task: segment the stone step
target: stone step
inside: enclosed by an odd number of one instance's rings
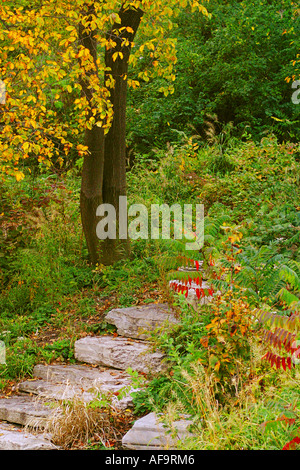
[[[45,436],[41,434],[34,434],[28,432],[22,428],[5,423],[0,423],[0,450],[58,450],[59,448],[52,443],[50,439]]]
[[[158,351],[152,352],[151,347],[148,343],[144,341],[132,340],[118,336],[90,336],[79,339],[75,343],[75,357],[78,361],[92,364],[96,364],[123,370],[131,368],[135,371],[146,373],[156,373],[165,370],[166,365],[163,360],[165,355]]]
[[[133,426],[124,436],[122,440],[122,445],[125,449],[140,450],[171,450],[176,449],[176,444],[181,441],[189,437],[193,437],[193,434],[189,430],[190,425],[192,424],[192,420],[187,417],[174,422],[171,430],[159,421],[159,416],[153,412],[136,421]]]
[[[203,262],[204,261],[198,261],[199,265],[199,268],[197,269],[196,265],[192,266],[180,266],[178,269],[178,271],[191,272],[200,272],[202,274],[202,278],[205,273],[203,269],[202,270]]]
[[[8,422],[18,424],[24,426],[33,426],[37,428],[43,428],[45,424],[45,421],[51,412],[51,407],[47,404],[40,400],[33,399],[32,397],[16,396],[12,396],[12,397],[0,399],[0,419]]]
[[[151,338],[151,332],[155,331],[158,328],[172,324],[178,323],[178,322],[168,304],[155,304],[150,304],[125,308],[117,308],[110,311],[105,318],[106,322],[115,325],[117,328],[117,333],[121,336],[143,340]]]
[[[19,383],[18,390],[23,393],[31,393],[48,399],[57,400],[66,400],[74,398],[76,396],[87,402],[93,401],[101,392],[107,393],[111,396],[113,405],[118,408],[125,409],[132,406],[132,400],[131,393],[138,390],[132,388],[130,376],[122,371],[111,369],[97,368],[75,364],[69,365],[45,365],[39,364],[34,367],[33,373],[37,380],[29,380]]]
[[[104,386],[114,390],[118,390],[123,387],[131,384],[131,377],[125,372],[113,369],[107,369],[103,367],[92,367],[85,365],[74,364],[62,365],[57,364],[49,365],[37,364],[32,371],[34,376],[48,381],[77,384],[85,388],[94,386],[99,387]]]

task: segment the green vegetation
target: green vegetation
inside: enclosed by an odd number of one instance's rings
[[[179,132],[196,133],[205,138],[205,122],[209,120],[209,116],[218,116],[217,130],[220,135],[224,130],[224,126],[232,123],[232,135],[242,139],[249,136],[258,141],[272,130],[281,141],[299,141],[299,108],[291,102],[291,77],[299,77],[299,62],[295,60],[299,50],[299,23],[295,5],[288,1],[234,1],[210,0],[207,7],[212,16],[208,18],[195,13],[184,12],[180,15],[178,28],[174,34],[177,39],[178,61],[176,67],[175,93],[166,97],[159,91],[163,83],[157,80],[146,83],[139,89],[130,92],[128,115],[129,138],[133,148],[144,153],[152,153],[152,149],[164,144],[166,140],[174,141]]]
[[[64,157],[61,165],[45,167],[32,158],[22,163],[32,173],[21,182],[8,175],[0,186],[0,337],[6,347],[6,364],[0,364],[0,391],[8,394],[16,381],[30,376],[36,363],[74,362],[73,341],[87,334],[113,333],[115,329],[104,322],[104,314],[113,307],[167,301],[176,307],[181,322],[152,340],[168,355],[171,364],[167,374],[155,376],[144,391],[135,393],[135,415],[154,410],[162,411],[169,422],[186,413],[193,415],[196,437],[179,445],[184,449],[280,449],[299,436],[300,418],[299,365],[287,360],[292,357],[291,341],[299,341],[300,289],[300,178],[299,106],[291,102],[291,80],[299,74],[299,12],[293,3],[284,0],[255,2],[212,0],[206,5],[212,18],[181,9],[176,30],[178,59],[174,94],[165,95],[159,90],[166,84],[163,78],[141,82],[141,87],[129,91],[127,138],[127,192],[129,203],[156,204],[205,204],[205,244],[196,259],[203,262],[207,277],[216,294],[211,304],[194,307],[186,302],[185,295],[170,291],[168,280],[180,248],[179,242],[161,240],[132,240],[130,257],[110,265],[90,266],[79,210],[82,158],[74,153]],[[63,121],[68,115],[68,102],[62,98],[59,117]],[[133,78],[146,68],[145,58],[133,66]],[[77,125],[73,116],[68,121],[70,135]],[[75,410],[77,419],[84,405],[80,402]],[[79,143],[80,135],[74,134],[74,149]],[[92,410],[90,420],[97,419],[97,410]]]

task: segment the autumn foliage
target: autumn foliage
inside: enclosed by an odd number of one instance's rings
[[[115,47],[114,37],[107,37],[107,33],[114,24],[120,23],[119,11],[122,3],[115,0],[105,1],[77,0],[72,2],[51,0],[42,3],[38,1],[31,2],[27,8],[22,1],[13,2],[5,0],[0,5],[0,43],[1,47],[0,76],[5,83],[7,96],[5,105],[1,105],[1,122],[3,126],[0,139],[0,174],[14,174],[17,180],[24,178],[27,158],[33,158],[40,164],[48,166],[54,163],[61,164],[72,148],[80,156],[84,155],[88,150],[81,140],[84,129],[90,129],[94,126],[100,126],[107,133],[111,125],[114,113],[110,100],[110,91],[114,86],[114,77],[109,74],[104,59],[104,51]],[[161,90],[164,94],[172,93],[174,79],[173,66],[176,61],[175,42],[168,38],[168,32],[173,26],[173,19],[178,15],[179,7],[190,4],[192,8],[208,14],[205,8],[196,1],[144,1],[123,2],[124,8],[134,9],[141,8],[145,14],[141,27],[141,37],[151,38],[144,41],[140,39],[134,46],[134,51],[130,58],[130,65],[135,64],[141,55],[149,58],[149,67],[139,73],[138,81],[126,76],[122,77],[130,86],[137,87],[140,80],[148,81],[154,77],[164,77],[170,81],[170,86]],[[84,28],[86,34],[95,34],[99,50],[95,64],[88,49],[79,42],[79,25]],[[61,120],[59,110],[66,100],[70,101],[69,111],[70,117],[76,120],[76,128],[70,129],[70,123],[66,120]],[[83,79],[88,81],[88,86],[92,91],[92,101],[82,91],[82,83]],[[115,51],[113,57],[114,61],[123,60],[123,51]],[[95,12],[90,16],[90,6]],[[97,66],[97,74],[91,73]],[[123,47],[128,45],[125,38]]]

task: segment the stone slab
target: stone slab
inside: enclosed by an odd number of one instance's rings
[[[151,450],[176,449],[176,442],[194,436],[188,429],[192,423],[192,419],[184,419],[174,422],[172,430],[177,430],[176,435],[167,431],[170,431],[163,423],[159,421],[158,416],[153,412],[136,421],[132,428],[125,435],[122,440],[122,446],[127,449],[138,450]]]
[[[155,373],[163,371],[166,365],[163,362],[164,356],[160,351],[152,352],[149,343],[143,341],[131,340],[122,337],[106,336],[95,337],[90,336],[79,339],[75,343],[75,357],[78,361],[92,364],[96,364],[123,370],[130,368],[136,371],[144,373]]]
[[[56,446],[48,439],[42,435],[36,435],[28,432],[21,428],[4,423],[0,423],[0,450],[56,450],[60,449]]]
[[[21,382],[18,388],[20,392],[35,394],[48,399],[59,400],[66,400],[74,398],[76,396],[87,402],[94,400],[100,392],[109,393],[112,398],[112,402],[114,406],[121,409],[125,409],[133,406],[131,393],[138,391],[132,388],[130,376],[123,371],[99,368],[92,368],[87,366],[77,365],[45,365],[39,364],[34,367],[33,372],[35,377],[39,377],[40,379]],[[122,398],[118,399],[119,393]]]
[[[37,395],[45,399],[52,400],[69,400],[77,396],[81,397],[85,401],[92,401],[96,396],[95,394],[82,390],[81,388],[74,385],[64,384],[59,384],[46,381],[41,379],[42,380],[27,381],[21,382],[18,387],[19,392]]]
[[[45,421],[51,412],[51,407],[39,400],[37,400],[31,397],[13,396],[14,397],[0,399],[0,419],[12,423],[19,424],[23,426],[33,425],[40,428],[44,427]]]
[[[122,336],[137,339],[151,339],[151,333],[165,325],[178,323],[178,322],[168,304],[153,304],[124,308],[117,308],[112,310],[106,315],[105,320],[109,323],[115,325],[117,328],[117,333]]]
[[[104,386],[114,390],[118,390],[125,386],[130,385],[131,379],[127,373],[122,371],[111,369],[107,369],[103,367],[92,367],[85,365],[73,364],[69,365],[47,365],[39,364],[34,367],[33,372],[34,377],[57,383],[66,383],[75,384],[87,389],[87,388]]]

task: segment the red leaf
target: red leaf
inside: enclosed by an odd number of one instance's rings
[[[294,418],[289,418],[284,415],[282,416],[276,420],[279,421],[284,421],[285,423],[290,425],[295,424],[296,419]]]
[[[270,353],[269,351],[261,358],[266,360],[269,361]]]
[[[272,367],[276,362],[276,355],[272,353],[270,353],[270,361]]]
[[[297,437],[293,439],[286,444],[285,445],[282,449],[283,450],[294,450],[296,446],[296,444],[300,444],[300,437]]]
[[[282,357],[278,356],[276,358],[276,369],[279,369],[281,365],[281,358]]]

